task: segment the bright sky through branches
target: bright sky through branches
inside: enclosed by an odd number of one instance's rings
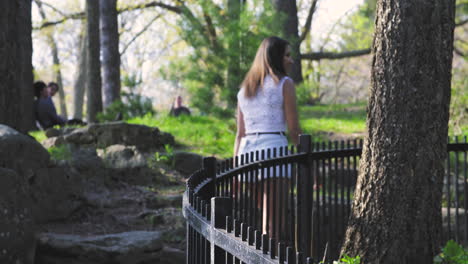
[[[359,5],[363,3],[363,0],[319,0],[318,5],[318,10],[316,10],[314,21],[315,25],[312,30],[316,34],[323,35],[328,33],[333,25],[341,18],[353,10]]]

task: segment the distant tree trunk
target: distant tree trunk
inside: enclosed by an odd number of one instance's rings
[[[104,105],[106,108],[113,102],[120,99],[120,64],[119,41],[118,23],[117,0],[100,0],[101,32],[101,46],[103,61],[102,65],[103,67],[103,83]]]
[[[73,107],[74,107],[73,114],[73,118],[82,119],[83,117],[83,113],[84,97],[86,89],[86,79],[87,67],[86,69],[87,61],[87,35],[86,24],[83,24],[83,29],[80,36],[80,54],[78,62],[78,66],[76,70],[76,74],[74,86]]]
[[[282,37],[286,38],[290,42],[291,46],[291,51],[294,62],[290,75],[293,80],[297,83],[299,83],[303,81],[301,61],[300,44],[298,28],[298,14],[297,9],[296,0],[272,0],[274,8],[275,8],[279,15],[278,16],[281,20],[283,25],[281,29]]]
[[[59,87],[60,87],[58,92],[59,96],[60,113],[63,117],[67,118],[68,117],[66,105],[65,95],[62,77],[61,72],[61,63],[58,55],[58,51],[57,44],[54,39],[52,35],[50,35],[50,40],[49,38],[51,48],[52,48],[53,65],[55,74],[56,81]]]
[[[87,85],[86,83],[87,91],[87,120],[92,123],[97,121],[96,117],[98,112],[102,112],[102,101],[100,59],[100,45],[99,22],[99,1],[95,0],[86,0],[87,26],[87,31],[88,35],[87,48],[88,52],[87,61]]]
[[[68,117],[66,106],[64,89],[63,84],[61,72],[61,65],[60,60],[58,54],[58,49],[57,44],[53,36],[53,31],[49,31],[46,34],[47,40],[52,52],[53,70],[55,74],[56,82],[60,88],[58,92],[59,96],[60,114],[66,118]],[[42,19],[46,21],[46,16],[42,6],[42,1],[34,1],[37,5]]]
[[[33,102],[33,93],[32,84],[33,80],[32,69],[32,39],[31,2],[28,0],[19,0],[15,1],[0,1],[0,8],[3,12],[0,18],[0,119],[0,123],[7,125],[21,132],[26,132],[33,129],[34,125]]]
[[[230,51],[228,54],[228,65],[226,83],[229,94],[227,100],[229,107],[233,108],[236,106],[237,98],[237,94],[238,88],[242,80],[241,72],[240,68],[241,48],[241,40],[239,35],[235,35],[230,38],[228,50]],[[240,17],[241,7],[241,0],[227,0],[227,7],[229,19],[232,21],[239,21]]]
[[[441,200],[448,129],[455,2],[454,0],[379,0],[377,6],[376,29],[373,46],[372,78],[367,120],[367,138],[364,146],[352,212],[350,217],[342,252],[353,256],[358,255],[363,258],[363,263],[379,264],[384,263],[431,263],[434,256],[440,251],[441,235]]]

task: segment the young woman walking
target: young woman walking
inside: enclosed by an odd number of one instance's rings
[[[268,37],[262,41],[252,65],[243,82],[237,96],[238,100],[237,115],[237,133],[234,148],[235,156],[267,149],[279,149],[287,146],[286,129],[292,142],[297,145],[300,132],[297,112],[296,97],[294,82],[286,74],[291,69],[293,62],[290,52],[290,47],[287,41],[277,37]],[[291,175],[290,168],[287,168],[282,178],[274,172],[266,180],[263,176],[256,181],[259,185],[263,184],[262,193],[263,198],[256,200],[264,203],[256,205],[262,208],[262,230],[264,234],[268,234],[270,238],[275,238],[280,241],[284,240],[285,228],[284,221],[287,210],[285,197],[287,193]],[[274,168],[270,170],[279,172],[280,168]],[[284,194],[280,200],[280,193]],[[272,203],[276,199],[276,204]]]

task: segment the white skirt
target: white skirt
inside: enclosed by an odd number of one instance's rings
[[[267,149],[271,149],[270,153],[270,157],[274,156],[274,149],[276,149],[276,157],[279,157],[280,149],[288,146],[288,142],[286,136],[283,134],[256,134],[252,135],[248,135],[242,138],[240,142],[238,154],[239,162],[241,161],[240,155],[247,154],[251,155],[253,152],[253,160],[257,161],[255,152],[259,151],[258,159],[262,159],[261,151],[264,150],[265,159],[267,159]],[[272,167],[268,175],[266,169],[259,169],[257,176],[258,180],[275,177],[284,177],[291,178],[291,165],[276,166],[276,172]],[[244,177],[238,176],[245,179],[242,180],[249,182],[249,177],[244,176]],[[252,160],[252,157],[248,156],[249,161]],[[262,173],[265,174],[262,178]]]

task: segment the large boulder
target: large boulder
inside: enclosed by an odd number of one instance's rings
[[[10,169],[0,168],[0,263],[9,263],[32,264],[34,260],[35,250],[35,227],[33,217],[31,212],[32,204],[27,192],[26,184],[16,172]]]
[[[83,180],[81,175],[65,167],[53,167],[51,168],[44,168],[37,170],[29,182],[29,193],[33,203],[32,212],[37,223],[43,223],[66,219],[75,211],[82,206]]]
[[[150,127],[142,125],[130,124],[118,121],[120,122],[113,122],[93,124],[86,127],[78,128],[65,128],[59,131],[53,130],[48,130],[46,135],[50,138],[44,142],[48,147],[67,143],[82,146],[92,146],[96,148],[103,149],[113,145],[119,145],[134,146],[140,150],[147,151],[162,148],[165,144],[173,145],[175,141],[173,136],[168,133],[160,131],[157,127]],[[51,138],[57,138],[54,140]]]
[[[162,233],[157,231],[132,231],[128,232],[105,235],[83,236],[76,235],[47,233],[40,234],[38,244],[37,264],[60,264],[64,263],[73,264],[94,264],[103,263],[126,264],[161,263],[167,264],[184,262],[184,255],[183,251],[176,251],[163,247]]]
[[[143,150],[148,150],[162,147],[166,144],[174,145],[174,138],[170,135],[161,131],[156,127],[150,127],[142,125],[130,124],[123,122],[108,122],[110,123],[96,124],[91,124],[88,129],[90,134],[92,134],[96,139],[97,148],[105,148],[109,146],[118,144],[125,145],[131,145]]]
[[[100,155],[107,167],[116,169],[129,168],[133,168],[146,167],[147,165],[148,154],[140,152],[135,146],[113,145],[108,147],[100,153]]]
[[[37,169],[47,167],[50,160],[49,154],[45,148],[32,137],[22,134],[10,127],[0,124],[0,167],[9,168],[17,172],[20,176],[28,178],[32,176]]]

